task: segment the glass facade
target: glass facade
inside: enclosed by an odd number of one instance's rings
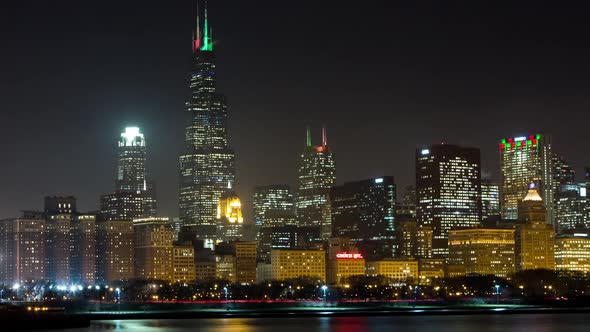
[[[212,44],[194,49],[192,60],[193,67],[190,77],[190,98],[186,105],[190,115],[190,120],[186,130],[185,137],[186,149],[179,159],[180,176],[179,205],[180,218],[185,226],[191,226],[191,236],[203,239],[211,239],[215,237],[216,227],[216,212],[220,197],[225,192],[228,183],[233,184],[235,176],[234,163],[234,152],[228,147],[227,128],[227,120],[228,114],[225,96],[216,91],[216,72],[215,57]],[[204,25],[208,25],[206,17]],[[196,40],[201,40],[199,35]],[[206,36],[204,41],[209,40]]]
[[[433,257],[438,258],[445,258],[448,253],[448,233],[451,229],[475,227],[479,225],[482,213],[481,192],[480,149],[442,144],[416,150],[416,181],[417,203],[417,220],[420,225],[432,227],[433,235]]]
[[[491,220],[495,220],[499,219],[500,215],[500,188],[499,184],[491,182],[487,180],[482,180],[481,184],[482,200],[482,221]]]
[[[332,236],[349,238],[357,242],[365,240],[395,240],[395,219],[396,187],[393,176],[384,176],[377,178],[354,182],[350,182],[340,186],[333,187],[330,192],[330,196],[332,228]]]

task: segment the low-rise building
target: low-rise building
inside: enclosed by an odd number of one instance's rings
[[[322,250],[271,250],[271,278],[277,280],[283,280],[304,277],[315,278],[322,281],[326,281],[326,263],[325,259],[326,253]]]
[[[418,270],[418,261],[414,259],[387,259],[383,260],[366,262],[366,274],[370,276],[375,276],[382,275],[395,281],[402,282],[412,281],[417,279],[419,275]]]

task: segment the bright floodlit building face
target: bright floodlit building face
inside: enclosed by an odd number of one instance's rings
[[[459,228],[468,228],[477,226],[481,220],[481,188],[480,151],[476,148],[471,148],[442,144],[423,148],[416,150],[416,181],[417,203],[417,219],[420,225],[431,226],[433,233],[433,254],[435,258],[444,258],[448,253],[448,246],[447,242],[449,230]]]
[[[179,207],[180,217],[185,226],[191,226],[192,230],[191,236],[212,240],[215,236],[216,214],[217,206],[221,196],[225,191],[228,183],[233,183],[235,178],[234,161],[234,151],[228,147],[227,128],[227,118],[228,114],[225,96],[216,91],[216,76],[215,54],[208,24],[207,15],[205,10],[205,22],[202,34],[199,25],[193,47],[193,69],[190,76],[190,86],[191,96],[186,105],[190,115],[190,120],[186,129],[185,140],[186,144],[185,153],[179,158],[180,176]]]
[[[548,216],[548,223],[552,223],[553,207],[553,187],[551,143],[549,136],[538,134],[534,135],[517,137],[502,139],[500,145],[501,176],[502,180],[501,195],[501,214],[503,219],[512,220],[516,220],[518,216],[518,201],[525,197],[531,183],[535,183],[540,192],[546,205]]]

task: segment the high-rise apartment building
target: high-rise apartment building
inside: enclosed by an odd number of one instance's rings
[[[501,189],[501,214],[503,219],[510,220],[516,220],[518,216],[518,201],[522,199],[527,193],[530,184],[535,183],[546,205],[548,216],[547,222],[553,224],[552,216],[553,214],[553,198],[554,182],[552,162],[553,155],[551,145],[551,140],[549,136],[541,134],[524,136],[502,139],[500,145],[501,179],[502,184]]]
[[[97,279],[102,282],[108,282],[129,279],[134,277],[134,230],[132,221],[120,221],[106,220],[97,223],[97,241],[96,245],[97,269]]]
[[[420,225],[433,227],[433,254],[435,258],[445,258],[448,253],[448,231],[452,229],[475,227],[480,224],[482,212],[481,191],[480,152],[477,148],[462,147],[454,145],[440,144],[416,150],[416,181],[417,203],[417,220]]]
[[[0,250],[0,280],[5,283],[39,282],[45,279],[45,231],[46,221],[42,214],[25,212],[22,218],[0,220]]]
[[[330,227],[329,222],[328,196],[330,189],[335,183],[335,161],[333,153],[327,143],[326,129],[322,128],[322,144],[318,146],[312,145],[311,135],[308,127],[307,132],[307,139],[305,148],[299,159],[298,181],[299,180],[297,195],[296,206],[298,225],[303,226],[311,226],[325,229]]]
[[[329,199],[331,207],[332,237],[348,237],[354,241],[381,240],[395,240],[395,219],[396,187],[393,176],[383,176],[378,178],[346,183],[340,186],[335,186],[330,190]]]
[[[179,158],[180,181],[179,200],[179,213],[184,225],[185,238],[198,238],[212,242],[216,236],[216,214],[219,200],[226,189],[228,183],[233,184],[235,177],[235,154],[228,144],[228,110],[225,96],[217,91],[216,84],[216,75],[217,71],[212,37],[207,15],[205,8],[204,19],[204,25],[202,30],[198,20],[193,42],[192,67],[190,75],[190,97],[186,104],[190,117],[185,134],[185,151]]]
[[[78,284],[94,284],[96,280],[96,215],[92,214],[76,214],[72,222],[71,229],[72,248],[71,255],[71,282]]]
[[[139,278],[163,280],[170,282],[174,280],[173,251],[173,229],[167,218],[146,218],[133,221],[134,235],[134,270],[135,276]]]

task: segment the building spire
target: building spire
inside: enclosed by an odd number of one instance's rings
[[[322,128],[322,144],[323,146],[327,146],[327,137],[326,128],[324,125]]]
[[[199,3],[197,0],[197,18],[196,31],[194,35],[193,36],[193,53],[200,49],[201,45],[201,41],[200,22],[200,18]]]
[[[205,2],[204,23],[203,34],[204,32],[203,40],[203,44],[201,48],[199,49],[202,51],[213,51],[213,45],[212,41],[211,30],[209,29],[208,18],[207,2]]]
[[[308,125],[306,128],[306,145],[307,147],[311,147],[312,146],[311,135],[310,128]]]

